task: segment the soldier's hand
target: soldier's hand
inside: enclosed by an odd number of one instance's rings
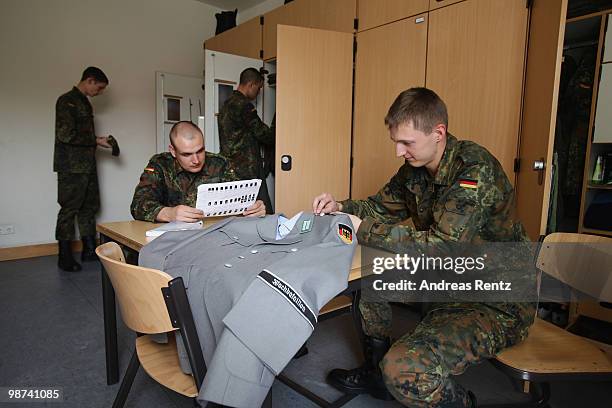
[[[202,210],[194,208],[184,205],[180,205],[173,207],[164,207],[159,213],[157,217],[158,221],[172,222],[176,221],[183,222],[198,222],[203,218],[204,214]]]
[[[313,213],[318,214],[326,214],[343,210],[342,209],[341,204],[336,201],[333,196],[329,193],[324,193],[314,198],[313,204]]]
[[[259,217],[263,217],[266,213],[266,209],[265,205],[262,200],[257,200],[254,204],[247,208],[243,213],[244,216]]]
[[[107,148],[112,148],[112,147],[108,141],[108,137],[106,136],[97,136],[96,139],[96,144],[102,147]]]

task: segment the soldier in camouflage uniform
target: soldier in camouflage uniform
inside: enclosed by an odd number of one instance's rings
[[[241,179],[263,179],[258,198],[264,201],[269,213],[274,213],[265,181],[267,174],[264,173],[264,164],[261,153],[262,145],[274,147],[275,141],[275,129],[267,126],[259,117],[256,109],[251,102],[256,99],[263,84],[263,75],[254,68],[248,68],[241,73],[239,86],[225,102],[218,115],[218,123],[220,147],[220,153],[229,160],[231,167]]]
[[[405,157],[406,162],[392,179],[375,195],[365,200],[348,200],[337,202],[328,192],[314,199],[313,209],[316,214],[342,211],[355,215],[358,241],[362,245],[395,251],[412,243],[437,244],[448,242],[465,242],[469,243],[527,241],[522,224],[512,217],[513,190],[499,162],[484,148],[472,142],[458,140],[446,131],[448,120],[445,105],[434,92],[424,88],[412,88],[400,94],[390,108],[385,120],[396,148],[397,157]],[[461,374],[470,365],[492,357],[505,348],[525,339],[536,309],[532,303],[434,303],[413,333],[405,334],[390,347],[391,309],[389,303],[375,303],[362,301],[359,306],[365,338],[366,364],[354,370],[333,370],[327,377],[331,384],[348,393],[369,393],[379,399],[390,399],[387,390],[406,407],[476,407],[475,397],[454,381],[451,376]]]
[[[141,176],[140,181],[135,190],[131,206],[131,213],[135,219],[153,222],[170,222],[174,221],[189,222],[197,222],[203,218],[203,211],[195,208],[197,196],[197,187],[201,184],[235,181],[240,180],[222,156],[211,153],[205,151],[203,135],[198,127],[191,122],[183,121],[175,124],[170,132],[170,141],[169,152],[153,155]],[[255,204],[247,209],[244,214],[248,216],[265,216],[265,205],[259,199]]]
[[[71,242],[75,237],[75,216],[78,220],[79,231],[83,242],[82,261],[92,261],[98,259],[95,255],[95,215],[99,209],[100,203],[95,153],[98,146],[111,148],[107,137],[97,137],[94,130],[93,109],[87,97],[93,97],[101,94],[109,83],[107,76],[97,67],[89,67],[83,72],[81,80],[72,90],[59,97],[56,103],[55,141],[53,170],[58,173],[58,202],[61,208],[58,214],[56,228],[56,238],[59,242],[59,251],[58,266],[65,271],[78,271],[82,266],[74,260],[71,249]]]

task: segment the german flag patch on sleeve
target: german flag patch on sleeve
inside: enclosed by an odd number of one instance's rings
[[[338,235],[343,242],[347,244],[351,244],[353,241],[353,233],[352,228],[344,224],[339,223],[338,226]]]
[[[478,187],[478,180],[468,179],[460,179],[459,181],[459,185],[464,188],[473,189],[477,189]]]

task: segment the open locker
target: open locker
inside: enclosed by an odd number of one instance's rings
[[[271,68],[275,68],[276,84],[267,91],[275,101],[276,109],[275,212],[291,215],[303,210],[311,210],[313,198],[323,192],[329,192],[338,199],[348,198],[350,183],[350,159],[352,100],[353,34],[301,27],[277,25],[277,49],[276,60],[268,63]],[[270,117],[268,111],[266,119]]]

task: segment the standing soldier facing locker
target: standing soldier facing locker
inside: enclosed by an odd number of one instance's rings
[[[405,157],[405,163],[380,191],[366,200],[345,200],[338,203],[328,192],[316,197],[313,203],[314,213],[347,212],[363,220],[354,224],[359,244],[392,251],[414,244],[505,242],[523,242],[527,240],[523,227],[512,215],[513,189],[498,161],[484,148],[472,142],[458,140],[447,131],[448,117],[445,103],[432,91],[425,88],[412,88],[401,93],[391,106],[385,120],[398,157]],[[476,407],[475,397],[451,378],[461,374],[471,365],[493,357],[502,350],[523,340],[534,319],[534,303],[501,303],[455,302],[433,303],[425,316],[413,332],[404,335],[392,345],[390,340],[392,316],[390,303],[366,302],[362,300],[359,305],[365,337],[364,347],[365,365],[352,370],[334,369],[328,376],[328,381],[337,388],[347,393],[368,393],[378,399],[395,399],[407,407]]]
[[[220,110],[218,118],[218,124],[220,144],[220,152],[229,162],[231,167],[240,179],[262,179],[258,198],[263,201],[269,213],[274,213],[267,188],[261,149],[262,145],[275,146],[275,136],[274,123],[271,129],[259,118],[256,108],[251,102],[256,99],[263,85],[264,77],[256,68],[247,68],[241,73],[239,86],[225,102]]]
[[[95,216],[100,206],[99,190],[95,155],[97,146],[111,148],[111,136],[96,136],[94,127],[93,110],[88,98],[102,94],[109,82],[103,71],[95,67],[87,67],[83,73],[80,82],[68,92],[60,96],[56,103],[54,162],[53,168],[58,178],[58,202],[61,208],[57,216],[56,238],[59,242],[59,253],[58,266],[65,271],[81,271],[81,265],[74,260],[71,249],[71,242],[75,237],[75,217],[77,218],[80,235],[83,243],[81,261],[92,261],[97,259],[95,252]]]

